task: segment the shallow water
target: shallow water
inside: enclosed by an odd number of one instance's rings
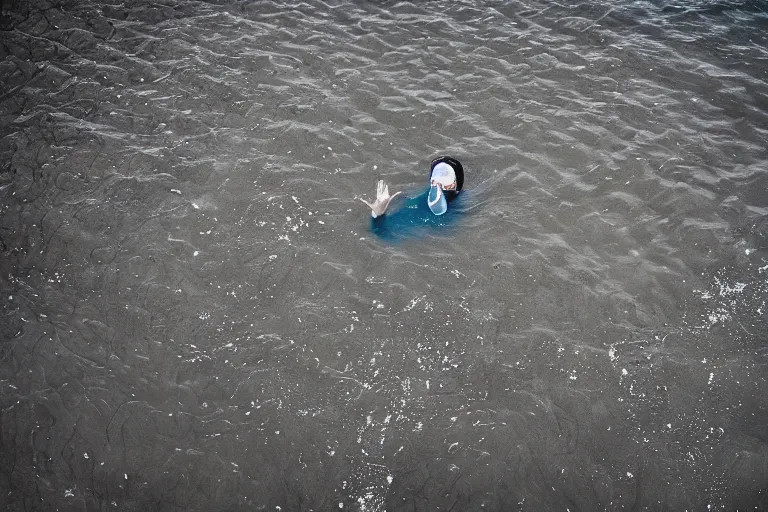
[[[768,9],[762,1],[598,2],[188,2],[152,2],[4,2],[0,40],[0,251],[0,493],[8,510],[705,510],[768,508],[768,150]],[[376,232],[358,196],[370,197],[380,177],[411,198],[425,191],[430,160],[443,153],[461,159],[466,171],[465,191],[450,220],[388,233]]]

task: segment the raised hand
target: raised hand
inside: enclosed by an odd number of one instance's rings
[[[375,201],[371,203],[362,198],[358,198],[368,206],[371,208],[371,216],[374,218],[384,215],[392,199],[400,193],[399,191],[390,196],[388,189],[388,185],[382,180],[380,180],[377,185],[377,195]]]

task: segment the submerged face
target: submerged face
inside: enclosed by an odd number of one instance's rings
[[[452,166],[444,162],[440,162],[434,167],[431,174],[430,190],[428,196],[428,204],[431,211],[436,215],[443,215],[447,210],[447,201],[443,190],[456,190],[457,185],[455,171]]]
[[[440,185],[443,190],[455,190],[457,185],[456,173],[453,167],[447,163],[441,162],[436,165],[432,171],[431,176],[431,184],[435,184]]]

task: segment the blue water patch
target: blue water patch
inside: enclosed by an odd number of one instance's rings
[[[381,239],[391,241],[396,241],[444,232],[458,223],[462,215],[464,194],[460,195],[454,200],[449,203],[446,213],[440,216],[433,214],[428,205],[429,188],[417,196],[408,198],[402,205],[394,204],[386,214],[377,218],[371,218],[371,231]]]

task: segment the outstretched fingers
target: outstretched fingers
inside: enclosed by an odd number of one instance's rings
[[[401,191],[398,191],[391,196],[387,198],[386,202],[385,209],[386,210],[391,202],[397,195],[401,193]]]
[[[377,199],[382,199],[386,198],[389,194],[388,193],[388,187],[384,180],[380,180],[377,185]]]

